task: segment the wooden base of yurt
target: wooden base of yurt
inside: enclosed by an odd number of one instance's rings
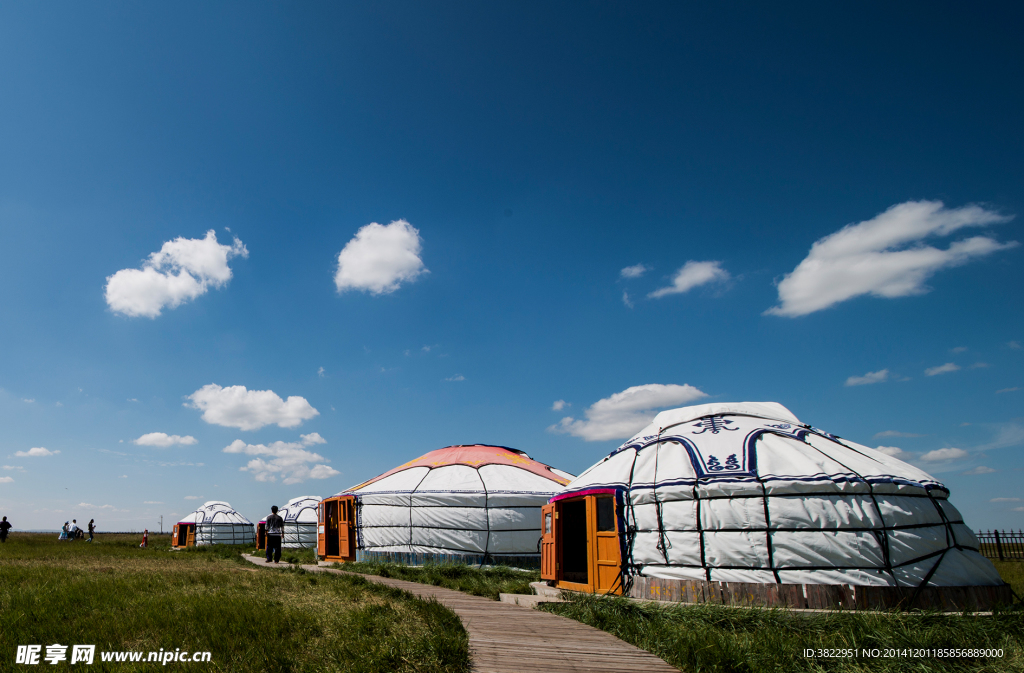
[[[541,558],[539,554],[529,555],[473,555],[422,553],[380,552],[357,550],[356,555],[356,562],[385,563],[393,563],[403,565],[418,566],[431,564],[438,565],[494,565],[509,566],[522,569],[540,569]]]
[[[917,609],[943,611],[987,611],[1000,606],[1008,606],[1014,601],[1010,584],[998,586],[926,587],[921,589],[873,586],[807,584],[767,584],[689,580],[676,580],[641,577],[634,577],[627,596],[638,599],[691,603],[706,603],[738,606],[803,609],[884,610],[904,610]]]

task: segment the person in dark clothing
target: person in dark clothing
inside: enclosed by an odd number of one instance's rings
[[[278,508],[276,505],[271,508],[272,513],[266,519],[266,562],[270,563],[273,555],[273,563],[279,563],[281,555],[281,548],[283,533],[284,519],[277,514]]]
[[[12,528],[12,524],[9,523],[6,516],[3,516],[2,521],[0,521],[0,542],[5,543],[8,536],[8,531]]]
[[[92,542],[94,537],[95,530],[95,526],[94,519],[91,519],[88,525],[88,531],[89,535],[88,542]]]

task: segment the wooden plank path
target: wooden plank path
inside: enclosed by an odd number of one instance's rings
[[[561,616],[440,587],[370,575],[360,575],[367,580],[401,589],[423,599],[434,598],[459,616],[468,634],[472,669],[476,673],[568,673],[572,672],[613,673],[677,673],[677,669],[655,656],[600,630]],[[344,570],[304,564],[303,569],[312,572],[347,574]],[[268,564],[261,558],[242,556],[254,564],[267,567],[289,567],[288,564]]]

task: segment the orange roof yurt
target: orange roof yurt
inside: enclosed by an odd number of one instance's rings
[[[327,560],[385,560],[413,564],[435,561],[482,564],[491,562],[535,568],[540,561],[541,507],[573,477],[530,458],[525,452],[500,446],[478,444],[453,446],[435,450],[323,501],[320,510],[321,531],[318,542],[318,555]]]
[[[255,530],[252,522],[236,511],[227,502],[217,501],[209,501],[177,523],[172,531],[172,547],[177,548],[218,544],[247,545],[255,544],[256,540]]]
[[[991,562],[979,553],[979,541],[948,498],[950,489],[921,469],[871,448],[840,438],[801,422],[783,405],[771,402],[706,404],[664,411],[636,435],[571,482],[545,506],[542,577],[561,589],[625,594],[638,598],[816,608],[878,608],[985,609],[1010,600],[1010,591]]]

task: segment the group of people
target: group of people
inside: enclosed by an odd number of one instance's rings
[[[65,541],[71,541],[83,539],[85,534],[83,530],[77,525],[77,520],[73,519],[70,523],[67,520],[63,525],[58,540]],[[93,542],[95,531],[95,522],[92,518],[88,524],[88,542]],[[3,519],[6,521],[6,517]]]

